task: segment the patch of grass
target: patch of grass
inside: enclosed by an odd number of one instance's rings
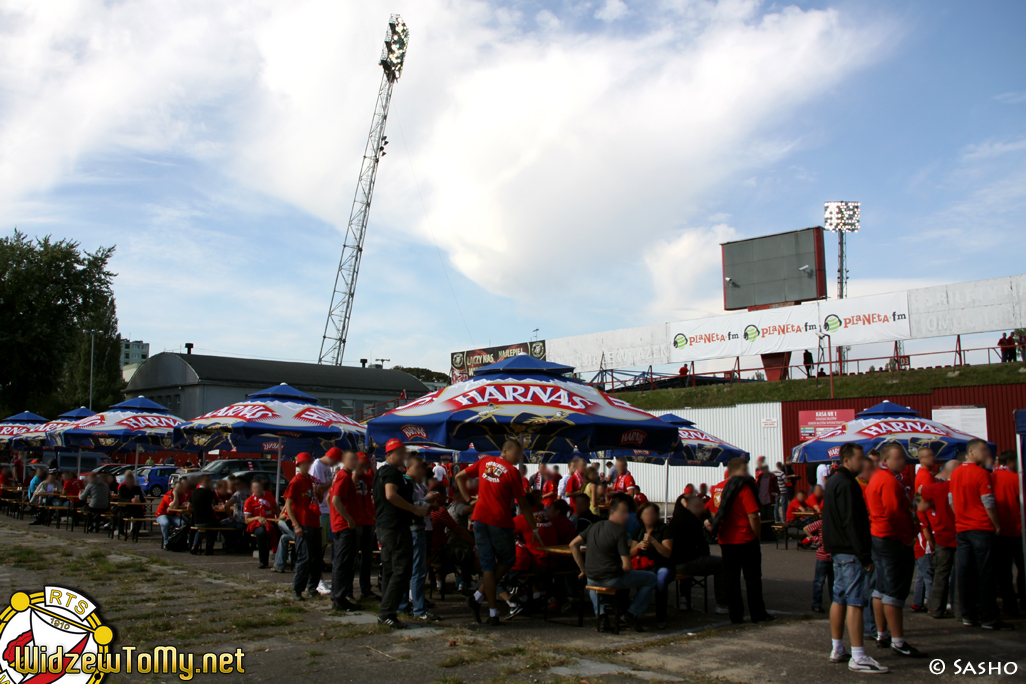
[[[638,392],[618,392],[616,396],[642,409],[649,410],[729,406],[746,403],[825,399],[830,399],[830,382],[828,378],[801,378],[776,382],[751,382]],[[866,373],[869,363],[864,363],[861,368],[863,375],[834,376],[835,398],[864,398],[894,395],[929,394],[936,388],[999,384],[1021,384],[1026,379],[1019,371],[1021,364],[997,364],[930,369],[918,369],[895,373],[887,372]],[[958,371],[957,377],[947,377],[953,371]]]
[[[307,656],[311,658],[320,657],[324,655],[324,652],[319,650],[314,649],[307,652]]]
[[[449,668],[477,664],[498,659],[524,656],[530,652],[527,648],[517,646],[499,649],[472,648],[455,653],[442,659],[436,666],[442,668]]]
[[[282,615],[295,615],[304,614],[307,612],[305,608],[301,606],[295,605],[290,605],[278,609],[277,612]]]
[[[319,633],[313,640],[313,642],[324,642],[339,639],[357,638],[371,635],[391,633],[391,629],[385,626],[374,623],[368,624],[345,624],[331,627]]]

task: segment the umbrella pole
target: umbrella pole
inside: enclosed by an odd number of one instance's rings
[[[670,456],[668,453],[664,462],[664,510],[663,508],[664,519],[668,519],[669,515],[668,504],[669,506],[669,464]]]
[[[81,479],[81,463],[82,451],[80,447],[78,451],[77,466],[77,479]]]
[[[282,449],[282,444],[279,442],[277,449],[276,483],[275,484],[275,502],[277,503],[280,497],[280,481],[282,473],[281,465]]]
[[[139,462],[139,456],[141,447],[142,446],[138,444],[136,445],[135,456],[135,468],[136,472],[138,470]]]
[[[1020,515],[1022,541],[1024,553],[1026,555],[1026,506],[1024,506],[1024,494],[1022,484],[1024,458],[1022,444],[1024,436],[1018,435],[1016,441],[1017,449],[1018,471],[1016,474],[1019,479],[1019,493]]]

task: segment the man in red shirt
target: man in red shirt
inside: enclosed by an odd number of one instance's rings
[[[564,491],[564,497],[568,502],[572,501],[574,496],[578,493],[582,491],[585,483],[583,470],[586,466],[585,462],[582,458],[574,457],[571,462],[569,468],[570,471],[568,476]]]
[[[806,498],[806,505],[813,511],[818,514],[821,513],[821,509],[823,501],[823,487],[817,484],[813,489],[812,493]]]
[[[553,471],[549,471],[546,475],[541,491],[542,495],[542,505],[547,508],[553,504],[557,498],[558,482],[558,475]]]
[[[942,619],[948,604],[954,603],[954,584],[952,580],[957,544],[954,513],[949,502],[950,477],[960,463],[953,459],[944,463],[937,475],[935,483],[923,486],[919,496],[931,506],[927,513],[935,543],[933,563],[934,572],[933,583],[927,605],[931,617]]]
[[[998,618],[994,580],[993,551],[997,534],[1001,531],[991,477],[985,466],[991,457],[989,446],[983,439],[972,439],[967,445],[966,462],[955,469],[950,482],[950,495],[956,523],[959,602],[964,626],[979,625],[989,630],[1007,628]]]
[[[356,545],[359,556],[359,582],[361,598],[380,601],[380,597],[371,590],[371,575],[373,552],[377,550],[377,543],[375,539],[375,516],[373,494],[375,471],[375,461],[363,452],[358,452],[358,464],[354,480],[359,502],[349,509],[357,523]],[[351,602],[355,599],[351,592],[347,597]]]
[[[998,465],[992,475],[993,488],[1000,526],[1000,531],[997,536],[995,550],[995,575],[1004,613],[1014,618],[1019,615],[1019,602],[1026,611],[1026,573],[1024,573],[1024,558],[1021,537],[1020,478],[1018,471],[1017,455],[1015,451],[1002,451],[998,458]],[[1013,589],[1012,574],[1013,564],[1017,572],[1016,593]]]
[[[729,598],[729,615],[732,623],[739,624],[744,622],[744,607],[741,591],[741,576],[743,572],[746,585],[750,617],[754,623],[775,620],[765,609],[761,579],[761,550],[759,540],[761,529],[760,508],[753,478],[749,477],[747,460],[736,458],[730,460],[727,466],[728,479],[714,486],[712,490],[713,496],[707,507],[715,513],[713,518],[705,522],[707,529],[716,534],[723,558],[726,593]]]
[[[876,584],[873,594],[873,606],[877,627],[878,646],[885,648],[889,646],[895,654],[912,657],[925,657],[923,653],[905,641],[903,627],[903,608],[912,584],[915,562],[913,546],[917,532],[908,491],[899,475],[907,468],[904,447],[896,443],[887,443],[881,449],[881,466],[872,477],[865,491],[872,538],[872,558],[875,566]]]
[[[628,471],[626,459],[622,457],[618,457],[615,462],[616,475],[612,487],[613,491],[617,493],[626,493],[633,497],[637,494],[639,490],[632,475]]]
[[[333,478],[327,495],[329,500],[331,529],[334,539],[332,563],[332,580],[331,593],[333,610],[350,610],[358,607],[347,598],[352,592],[357,550],[357,539],[359,523],[357,517],[362,506],[362,498],[356,485],[358,479],[359,458],[355,451],[349,450],[342,453],[341,461],[342,467],[338,469]]]
[[[311,598],[320,596],[316,591],[321,573],[321,564],[322,552],[321,545],[320,510],[315,491],[315,486],[309,474],[313,459],[309,453],[303,452],[296,456],[297,472],[285,490],[285,510],[294,527],[296,560],[293,587],[295,598],[303,601],[303,592],[306,587]]]
[[[787,506],[785,517],[785,521],[789,523],[797,521],[796,512],[810,512],[811,510],[807,503],[807,497],[805,491],[798,491],[793,499]],[[798,521],[805,525],[804,521]]]
[[[933,484],[936,480],[934,474],[936,463],[936,457],[931,448],[924,447],[917,450],[917,455],[919,462],[919,467],[915,474],[914,487],[914,493],[920,493],[922,488],[927,485]]]
[[[257,542],[260,569],[267,569],[270,552],[277,548],[278,531],[277,524],[278,508],[271,495],[265,492],[265,481],[261,479],[254,479],[250,487],[251,494],[243,504],[243,514],[247,532],[253,534]]]
[[[480,588],[468,598],[468,607],[480,623],[480,600],[487,598],[489,609],[489,625],[500,625],[497,608],[496,591],[498,583],[515,562],[516,552],[512,507],[515,500],[525,514],[532,509],[523,489],[521,478],[517,467],[523,456],[523,447],[516,440],[508,440],[504,443],[500,458],[485,456],[456,475],[456,481],[464,500],[470,500],[469,481],[474,478],[479,480],[478,501],[473,510],[474,533],[483,579]],[[526,520],[533,534],[537,535],[533,516],[526,516]]]

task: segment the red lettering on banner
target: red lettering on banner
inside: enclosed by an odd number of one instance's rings
[[[632,430],[622,433],[620,439],[620,445],[629,444],[635,444],[640,446],[643,443],[647,436],[646,432],[642,430]]]
[[[202,416],[196,420],[215,418],[237,418],[244,421],[263,420],[276,419],[282,417],[264,404],[237,404],[218,409]]]
[[[428,436],[426,430],[420,426],[406,425],[401,428],[401,431],[408,440],[419,439],[427,440]]]
[[[871,314],[857,314],[843,319],[843,323],[844,327],[860,325],[871,325],[881,323],[891,323],[891,318],[886,314],[869,313]]]
[[[295,419],[324,426],[328,426],[337,423],[343,423],[351,425],[359,425],[356,422],[328,408],[313,406],[309,406],[296,413]]]
[[[33,430],[32,426],[12,425],[0,426],[0,436],[8,436],[24,434]]]
[[[828,451],[828,458],[832,459],[835,458],[839,458],[840,454],[841,446],[837,446],[835,447],[831,447]]]
[[[688,343],[692,346],[699,344],[706,344],[728,342],[726,335],[719,333],[698,333],[693,335],[688,335]]]
[[[73,425],[77,428],[92,427],[98,425],[105,423],[105,417],[101,414],[97,414],[81,420]]]
[[[117,425],[124,426],[136,430],[173,428],[181,422],[171,416],[155,415],[133,415],[118,422]]]
[[[896,421],[880,421],[868,426],[860,431],[860,433],[868,436],[875,437],[891,434],[906,433],[926,433],[941,436],[949,436],[948,432],[940,427],[924,421],[906,420]]]
[[[803,333],[804,329],[802,326],[793,324],[779,324],[777,325],[771,325],[760,329],[760,336],[764,337],[768,336],[794,334]]]
[[[706,441],[716,443],[720,442],[709,435],[701,431],[692,429],[679,429],[678,432],[681,439],[683,440]]]
[[[582,412],[595,403],[579,395],[555,386],[503,384],[491,384],[453,397],[461,406],[467,408],[480,405],[493,404],[525,404],[558,407]]]
[[[819,435],[816,439],[821,439],[833,437],[843,435],[846,431],[846,427],[842,425],[831,429]]]

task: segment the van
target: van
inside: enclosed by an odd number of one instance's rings
[[[103,454],[92,452],[81,452],[81,462],[78,452],[59,453],[56,463],[57,468],[62,472],[66,471],[86,473],[90,472],[102,465],[108,462],[108,457]]]

